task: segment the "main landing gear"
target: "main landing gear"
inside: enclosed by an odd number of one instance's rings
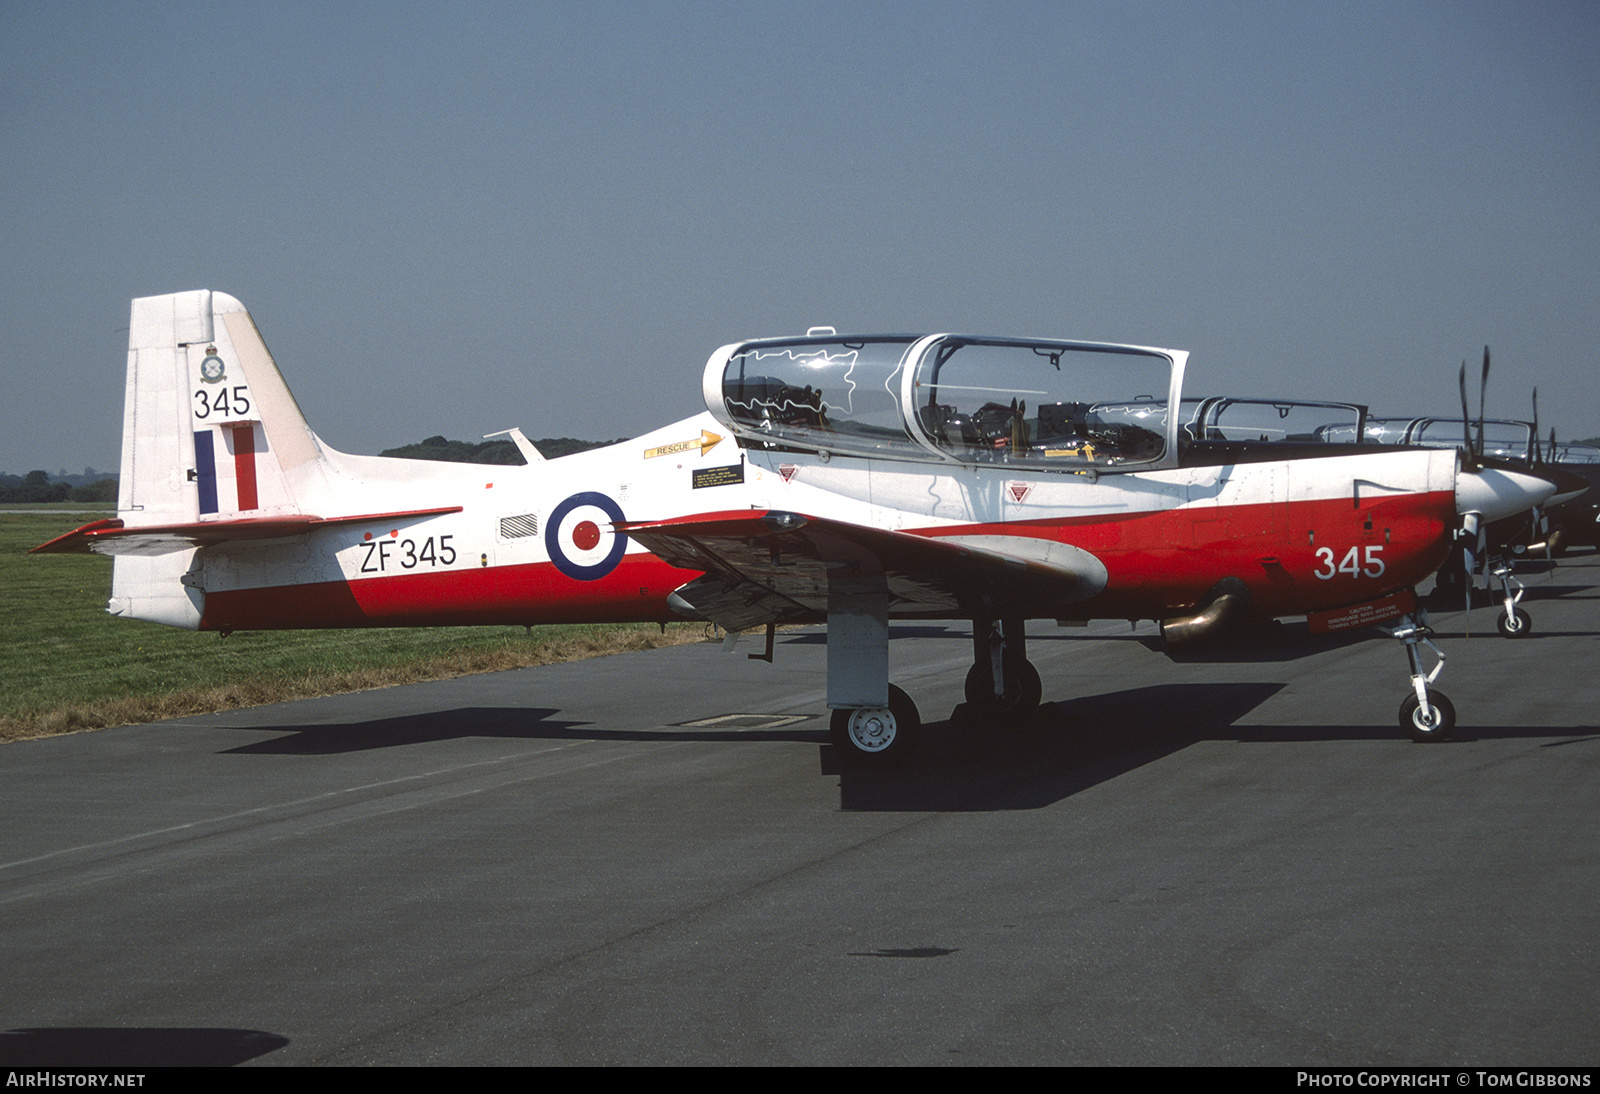
[[[965,680],[965,703],[957,709],[957,715],[979,716],[991,722],[1017,720],[1039,707],[1043,688],[1037,669],[1027,659],[1024,625],[1020,617],[1001,620],[979,619],[974,622],[973,664]],[[856,766],[889,766],[903,761],[915,746],[921,724],[916,706],[902,688],[887,685],[887,706],[837,706],[831,715],[830,739],[845,761]],[[834,687],[833,666],[830,662],[830,688]],[[841,654],[839,665],[843,676],[846,662]],[[849,668],[856,669],[860,662],[851,660]]]
[[[902,761],[914,748],[920,729],[920,717],[914,703],[902,689],[892,684],[888,686],[888,706],[883,708],[860,707],[833,710],[829,735],[835,747],[848,762],[863,766],[887,766]]]
[[[1443,693],[1429,686],[1440,676],[1446,657],[1428,637],[1432,632],[1425,624],[1425,613],[1419,608],[1416,612],[1402,617],[1396,625],[1384,629],[1404,644],[1409,662],[1413,692],[1402,702],[1399,712],[1399,725],[1418,744],[1445,740],[1456,726],[1456,715],[1453,705]],[[1423,673],[1420,646],[1426,646],[1438,659],[1431,671]]]
[[[978,619],[973,622],[973,664],[966,676],[964,690],[967,710],[963,712],[1007,719],[1021,718],[1038,707],[1042,696],[1042,683],[1036,668],[1026,659],[1026,636],[1023,619],[1008,618],[1001,621]]]

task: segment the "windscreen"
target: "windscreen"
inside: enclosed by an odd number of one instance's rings
[[[902,362],[913,337],[900,336],[849,340],[810,339],[750,344],[730,359],[723,372],[722,393],[726,412],[740,425],[770,438],[774,444],[876,455],[928,456],[905,431],[900,405]]]

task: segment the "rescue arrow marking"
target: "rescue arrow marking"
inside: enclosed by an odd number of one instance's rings
[[[702,455],[718,444],[724,437],[703,429],[698,438],[644,450],[643,458],[651,458],[682,453],[698,449]]]

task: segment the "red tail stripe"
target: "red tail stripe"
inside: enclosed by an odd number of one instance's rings
[[[238,497],[238,509],[242,511],[259,508],[258,497],[253,423],[245,422],[229,426],[233,441],[235,473]]]

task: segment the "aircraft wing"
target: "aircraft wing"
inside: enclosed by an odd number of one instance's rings
[[[286,538],[325,528],[351,524],[423,517],[463,511],[461,505],[436,508],[329,518],[299,514],[274,517],[249,518],[126,527],[121,519],[102,520],[83,526],[32,549],[29,553],[95,553],[117,555],[156,555],[197,547],[215,546],[223,543]]]
[[[830,577],[861,578],[883,577],[891,597],[891,613],[902,616],[1000,616],[1025,609],[1032,615],[1042,606],[1065,605],[1087,599],[1105,586],[1106,572],[1100,561],[1086,551],[1050,540],[1018,535],[927,535],[899,532],[789,512],[749,510],[691,516],[656,522],[624,522],[616,527],[674,566],[705,572],[673,595],[688,608],[732,631],[770,623],[826,619]]]

